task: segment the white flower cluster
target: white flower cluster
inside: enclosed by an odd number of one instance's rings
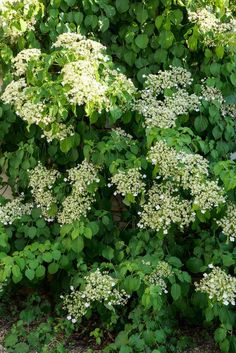
[[[56,41],[52,46],[54,48],[62,48],[71,50],[75,53],[77,57],[82,59],[96,61],[106,61],[110,59],[105,55],[106,46],[105,48],[101,43],[100,43],[96,41],[88,39],[84,36],[80,34],[76,33],[64,33],[59,35]]]
[[[218,18],[216,16],[212,8],[209,7],[200,9],[194,12],[192,11],[188,11],[188,17],[191,22],[196,23],[200,31],[203,35],[203,39],[206,45],[212,47],[216,46],[219,41],[223,42],[224,44],[228,44],[227,35],[231,35],[235,30],[235,20],[232,16],[226,20],[229,22],[223,22]]]
[[[177,67],[169,65],[169,70],[163,70],[165,71],[159,70],[156,75],[152,74],[148,75],[145,83],[146,89],[146,90],[150,91],[156,96],[163,92],[165,89],[176,88],[182,87],[185,88],[189,86],[193,83],[193,79],[191,73],[187,70],[181,67]]]
[[[13,80],[6,88],[4,92],[1,97],[2,101],[5,103],[13,105],[16,111],[17,116],[18,115],[30,125],[34,123],[42,127],[49,124],[53,122],[55,118],[47,114],[47,105],[43,102],[33,102],[33,94],[30,94],[29,87],[28,88],[24,77],[16,81]]]
[[[212,209],[213,207],[217,207],[221,204],[226,202],[225,198],[223,194],[223,189],[214,181],[207,180],[205,181],[200,182],[196,181],[193,180],[193,182],[190,188],[191,190],[191,194],[193,197],[193,206],[196,206],[203,214],[208,210]]]
[[[235,118],[236,118],[236,104],[222,104],[221,107],[221,113],[223,117],[229,116]]]
[[[208,86],[204,84],[201,88],[201,95],[203,99],[204,100],[208,102],[217,102],[221,104],[221,106],[224,102],[224,99],[221,91],[218,89],[214,87]],[[204,79],[203,81],[205,81]]]
[[[104,109],[109,110],[110,102],[106,95],[107,87],[104,83],[98,80],[98,68],[97,64],[87,60],[77,60],[79,61],[72,62],[65,65],[62,70],[63,80],[62,84],[71,86],[67,93],[68,100],[70,104],[79,105],[86,105],[88,109],[94,110],[100,112]]]
[[[224,217],[219,220],[216,221],[217,224],[221,227],[222,227],[222,231],[227,237],[232,242],[236,240],[236,205],[232,203],[229,203],[229,204],[227,207],[226,213]]]
[[[20,218],[24,215],[28,215],[31,214],[31,209],[32,211],[33,205],[30,203],[23,203],[22,197],[17,197],[10,201],[5,204],[6,205],[0,206],[0,222],[5,225],[9,225],[13,223],[16,220]]]
[[[20,76],[25,75],[28,64],[32,59],[34,60],[39,59],[41,55],[41,50],[39,49],[33,48],[31,49],[25,49],[18,53],[18,54],[12,61],[15,72],[14,72],[16,76]]]
[[[76,33],[64,33],[59,36],[53,47],[60,47],[72,50],[75,55],[75,60],[65,65],[62,70],[63,80],[62,85],[69,85],[70,88],[67,93],[68,100],[70,104],[85,105],[85,109],[88,115],[93,111],[101,112],[104,108],[108,112],[113,106],[116,100],[121,108],[128,109],[127,100],[127,96],[131,97],[135,94],[136,90],[133,82],[120,72],[106,68],[105,70],[99,70],[99,66],[102,60],[104,62],[112,60],[107,56],[105,54],[105,47],[99,43],[89,39]]]
[[[17,110],[21,108],[25,101],[25,94],[24,89],[25,89],[27,85],[25,80],[26,79],[22,78],[16,81],[14,80],[9,83],[5,89],[4,93],[1,96],[2,101],[7,104],[14,105],[15,109]]]
[[[131,140],[133,139],[132,135],[131,135],[127,133],[122,129],[118,127],[116,128],[114,128],[110,131],[113,132],[118,136],[118,137],[127,139]]]
[[[156,285],[160,287],[162,292],[166,293],[164,294],[168,293],[167,286],[165,281],[164,278],[168,278],[169,277],[173,274],[171,266],[166,262],[164,261],[160,261],[157,266],[155,270],[150,274],[145,276],[145,282],[150,285]]]
[[[59,175],[59,172],[53,169],[48,169],[39,163],[35,168],[29,171],[29,185],[31,189],[32,194],[37,206],[41,208],[43,216],[49,221],[52,220],[48,215],[48,211],[49,211],[52,204],[56,203],[56,200],[52,193],[52,187]]]
[[[216,207],[221,203],[225,203],[225,199],[223,195],[223,190],[218,185],[216,181],[207,180],[208,172],[208,161],[198,154],[193,154],[182,152],[178,152],[173,148],[169,147],[164,141],[159,141],[151,148],[147,158],[153,164],[158,166],[160,175],[165,179],[170,179],[178,184],[185,189],[190,191],[190,192],[193,197],[193,205],[200,209],[202,213],[204,213],[211,208]]]
[[[44,130],[42,136],[41,134],[42,139],[44,137],[46,137],[47,141],[50,142],[54,139],[63,140],[69,136],[71,136],[74,134],[74,130],[73,126],[60,123],[55,123],[57,124],[52,123],[52,129],[48,130]]]
[[[13,60],[14,74],[20,78],[17,81],[13,80],[6,88],[1,97],[4,103],[11,104],[18,115],[30,125],[37,124],[43,131],[42,137],[46,137],[49,142],[56,138],[62,140],[74,133],[73,122],[68,126],[64,116],[65,115],[60,113],[72,109],[75,115],[75,105],[84,106],[85,112],[89,117],[93,112],[110,111],[118,108],[125,111],[129,109],[131,103],[134,99],[136,89],[131,80],[117,70],[113,70],[106,67],[105,62],[109,61],[108,65],[112,67],[112,59],[105,55],[105,47],[99,43],[89,39],[76,33],[64,33],[59,36],[53,47],[57,48],[60,59],[59,69],[55,72],[48,72],[45,55],[41,55],[40,50],[35,48],[27,49],[20,52]],[[30,68],[30,61],[37,59],[37,66],[31,70],[37,72],[38,69],[47,71],[47,76],[45,88],[48,92],[45,97],[40,94],[41,90],[37,85],[37,80],[29,86],[27,79],[27,73]],[[55,98],[53,94],[49,92],[58,92],[58,102]]]
[[[110,101],[116,100],[118,103],[119,107],[126,111],[132,106],[132,103],[131,103],[134,99],[137,90],[133,83],[131,79],[128,78],[117,70],[112,70],[107,68],[104,72],[104,81],[106,82],[107,88],[106,95],[112,100]],[[130,103],[128,103],[127,98],[128,95],[130,99]]]
[[[163,71],[159,71],[157,75],[148,75],[146,83],[146,88],[141,93],[141,98],[134,103],[134,108],[145,117],[145,125],[148,127],[152,127],[169,128],[175,126],[176,119],[180,115],[186,114],[191,111],[199,111],[200,99],[196,94],[189,94],[185,87],[191,85],[193,80],[190,72],[180,67],[170,67],[170,70]],[[166,88],[174,88],[176,91],[170,96],[164,96],[164,100],[159,100],[158,97]]]
[[[81,218],[86,216],[88,211],[91,209],[91,205],[94,200],[95,193],[93,189],[89,190],[89,187],[95,184],[95,190],[100,180],[98,177],[98,169],[92,164],[84,160],[81,164],[76,167],[69,170],[68,173],[68,178],[65,178],[65,181],[69,180],[72,186],[72,190],[70,195],[66,197],[62,204],[62,211],[58,215],[58,222],[62,224],[69,224]]]
[[[200,155],[196,154],[186,153],[182,151],[178,152],[173,148],[168,146],[164,141],[158,141],[151,148],[146,159],[154,165],[157,165],[159,174],[165,179],[169,179],[170,178],[174,181],[179,184],[185,189],[191,188],[191,186],[193,179],[199,181],[207,177],[208,173],[208,161]]]
[[[60,296],[63,300],[63,307],[68,313],[67,319],[72,321],[72,323],[76,323],[80,318],[86,314],[87,310],[91,307],[94,302],[102,303],[112,309],[113,306],[120,305],[125,305],[129,297],[124,290],[117,290],[115,287],[118,281],[110,276],[109,276],[107,272],[101,272],[98,268],[96,271],[91,273],[85,277],[86,284],[83,290],[77,291],[71,286],[71,294],[64,296]]]
[[[123,196],[129,195],[130,194],[134,196],[134,197],[143,192],[145,188],[145,184],[142,179],[146,178],[146,175],[142,175],[140,172],[140,168],[131,168],[126,171],[120,171],[111,177],[111,183],[108,184],[108,188],[114,185],[116,186],[116,190],[114,194],[116,195],[117,193],[122,195]]]
[[[163,234],[167,234],[170,227],[172,223],[178,224],[181,230],[195,220],[195,214],[192,210],[191,206],[191,202],[187,200],[181,199],[178,193],[178,189],[174,189],[174,185],[169,182],[165,183],[159,184],[154,184],[151,188],[148,193],[148,202],[143,205],[142,210],[139,214],[140,214],[140,219],[138,225],[139,228],[149,228],[158,232],[158,231],[163,230]]]
[[[224,305],[228,305],[230,304],[235,305],[236,289],[236,278],[231,276],[221,269],[212,265],[208,266],[213,269],[209,274],[205,273],[203,274],[204,278],[200,280],[200,283],[195,282],[196,290],[207,294],[210,300],[219,302]]]
[[[43,11],[43,3],[38,0],[1,0],[0,5],[0,27],[2,28],[5,38],[10,40],[12,42],[16,42],[18,38],[28,31],[33,30],[36,22],[36,17],[39,13]]]

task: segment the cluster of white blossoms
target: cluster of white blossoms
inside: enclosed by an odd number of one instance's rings
[[[165,281],[164,278],[168,278],[169,277],[173,274],[171,266],[166,262],[164,261],[160,261],[154,271],[150,274],[145,276],[145,282],[150,285],[156,285],[160,287],[161,288],[161,292],[168,293],[167,286]]]
[[[208,180],[200,182],[194,181],[193,179],[193,182],[190,188],[191,190],[191,194],[193,197],[193,206],[197,206],[198,209],[204,214],[207,210],[211,210],[213,207],[217,207],[221,204],[225,203],[226,201],[223,189],[216,183],[218,182]]]
[[[127,133],[122,129],[118,127],[117,128],[113,128],[111,131],[111,133],[114,133],[118,136],[116,137],[123,138],[127,141],[127,139],[130,140],[134,139],[133,138],[133,136]]]
[[[74,52],[78,58],[87,60],[98,61],[106,61],[110,59],[105,55],[106,47],[100,43],[96,41],[89,39],[82,35],[78,33],[64,33],[59,35],[56,41],[52,46],[54,48],[59,48],[68,49]]]
[[[19,37],[30,30],[33,30],[36,22],[36,16],[40,13],[42,13],[44,8],[43,3],[39,0],[1,0],[0,5],[0,28],[2,29],[4,37],[12,42],[16,42]]]
[[[236,104],[225,104],[221,105],[221,113],[223,117],[229,116],[235,118],[236,118]]]
[[[18,115],[30,125],[35,123],[43,130],[42,137],[46,137],[49,143],[55,138],[61,140],[74,134],[73,122],[70,115],[70,123],[69,127],[62,112],[71,111],[75,114],[76,105],[83,106],[88,117],[95,112],[110,111],[114,110],[118,108],[124,111],[128,110],[136,92],[133,82],[118,70],[112,69],[113,66],[112,59],[106,55],[104,46],[97,42],[76,33],[62,33],[57,39],[53,46],[58,52],[58,56],[55,55],[55,63],[59,69],[52,72],[47,67],[48,60],[46,54],[42,55],[39,49],[34,48],[22,50],[13,60],[13,74],[19,78],[9,83],[1,97],[4,103],[11,104]],[[47,72],[45,82],[38,82],[38,80],[28,83],[27,74],[29,70],[37,72],[38,68]],[[58,100],[56,100],[52,92],[58,92]],[[37,62],[33,69],[29,63]],[[46,87],[43,93],[41,87]]]
[[[52,188],[56,180],[59,176],[59,172],[54,169],[48,169],[39,163],[35,168],[29,171],[29,185],[31,189],[31,192],[35,201],[36,205],[41,208],[42,214],[46,219],[50,221],[52,219],[48,216],[48,212],[52,204],[56,203],[56,199],[52,193]]]
[[[182,186],[185,189],[191,188],[192,181],[194,180],[192,179],[200,181],[208,176],[208,161],[198,154],[185,153],[184,151],[178,152],[172,147],[169,147],[165,142],[161,140],[156,142],[154,146],[151,147],[149,152],[147,156],[147,160],[153,164],[158,166],[158,171],[159,175],[163,177],[163,179],[171,179]]]
[[[193,197],[193,205],[200,209],[202,213],[204,213],[211,208],[216,207],[221,203],[225,203],[225,198],[223,194],[223,189],[214,181],[207,180],[208,172],[208,161],[198,154],[194,154],[182,152],[177,152],[174,148],[170,147],[163,141],[158,141],[150,150],[147,158],[153,165],[157,165],[159,169],[159,173],[163,178],[172,180],[178,184],[183,188],[190,191],[190,192]]]
[[[151,148],[146,159],[157,167],[158,173],[157,180],[161,177],[168,183],[160,185],[156,184],[150,189],[148,202],[143,207],[141,214],[141,218],[138,225],[142,228],[150,228],[157,231],[161,229],[167,234],[169,228],[172,223],[178,223],[181,229],[195,220],[195,210],[200,210],[203,214],[207,211],[225,202],[223,189],[214,181],[208,180],[208,161],[198,154],[194,154],[183,152],[177,152],[174,148],[170,147],[163,141],[158,141]],[[189,191],[190,200],[182,200],[178,194],[180,188]]]
[[[145,86],[147,91],[150,91],[156,96],[163,92],[166,89],[174,88],[178,88],[182,87],[185,88],[189,86],[193,83],[193,79],[191,73],[187,70],[181,67],[177,67],[169,65],[169,70],[159,70],[157,74],[152,74],[148,75],[145,82]]]
[[[25,75],[28,64],[32,59],[35,60],[39,59],[41,55],[41,51],[40,49],[32,48],[30,49],[25,49],[18,53],[18,55],[12,60],[13,66],[15,70],[14,73],[16,76],[20,76]]]
[[[105,69],[99,70],[101,62],[106,62],[111,60],[105,53],[106,48],[98,42],[89,39],[77,33],[62,33],[52,47],[59,47],[71,50],[75,53],[75,60],[65,65],[62,70],[63,80],[62,84],[65,86],[69,85],[69,89],[67,92],[68,101],[72,104],[77,105],[85,105],[85,110],[87,114],[93,111],[101,112],[103,109],[107,111],[113,108],[114,100],[117,100],[119,105],[124,109],[128,110],[127,100],[127,96],[131,97],[136,91],[133,82],[117,70]]]
[[[0,206],[0,222],[4,225],[9,225],[13,223],[16,220],[20,218],[24,215],[30,215],[33,207],[33,203],[23,203],[22,197],[17,197],[13,199],[14,200],[8,202],[4,205]]]
[[[199,9],[194,12],[192,11],[188,11],[188,17],[191,22],[196,23],[200,31],[203,35],[203,39],[205,44],[211,47],[216,46],[221,40],[224,44],[228,44],[227,35],[231,36],[230,35],[235,32],[235,28],[236,24],[235,19],[231,17],[228,18],[228,22],[223,22],[218,18],[216,16],[212,8],[209,7],[205,8]]]
[[[194,221],[195,217],[195,213],[192,211],[191,202],[187,200],[181,199],[178,193],[178,189],[175,189],[173,183],[168,182],[166,183],[158,184],[154,184],[148,192],[148,201],[143,205],[141,213],[139,211],[140,219],[138,225],[139,228],[148,228],[157,231],[163,230],[163,234],[167,234],[170,227],[173,223],[179,224],[180,230],[187,226]]]
[[[52,123],[56,119],[49,115],[47,111],[47,105],[43,102],[33,102],[34,94],[30,90],[26,83],[25,78],[21,78],[17,81],[13,80],[7,87],[1,97],[2,101],[7,104],[13,105],[15,109],[17,115],[21,117],[24,120],[30,125],[35,123],[41,127],[47,126],[47,125]]]
[[[221,227],[222,227],[222,232],[226,235],[228,240],[232,241],[232,242],[236,240],[236,205],[232,203],[229,203],[227,206],[226,212],[225,216],[215,222]]]
[[[202,99],[208,102],[217,102],[221,104],[221,106],[224,102],[224,99],[221,91],[217,88],[212,86],[208,86],[205,84],[203,84],[201,88],[201,95]],[[203,82],[205,81],[204,79]]]
[[[100,180],[98,176],[98,168],[92,164],[84,160],[81,164],[76,167],[69,170],[68,173],[68,178],[63,179],[66,181],[70,180],[69,181],[72,186],[71,194],[65,198],[65,199],[62,203],[62,211],[58,214],[57,218],[59,223],[64,224],[69,224],[81,218],[86,216],[88,212],[91,208],[91,205],[94,200],[95,194],[94,192]],[[90,186],[94,186],[95,187],[90,190]]]
[[[178,116],[193,111],[199,111],[200,99],[195,93],[189,94],[186,88],[192,84],[193,80],[190,72],[180,67],[173,67],[171,66],[169,70],[159,71],[157,75],[150,74],[147,78],[145,89],[141,91],[141,97],[134,103],[134,108],[145,117],[145,125],[148,127],[154,127],[167,128],[174,127]],[[175,89],[172,95],[164,95],[164,100],[157,99],[160,94],[164,93],[165,89],[169,89],[171,88]]]
[[[140,193],[144,192],[145,188],[145,184],[142,180],[146,178],[146,175],[142,175],[140,171],[141,168],[131,168],[125,171],[119,171],[111,177],[111,183],[108,184],[108,188],[115,184],[116,188],[116,191],[114,192],[115,196],[117,193],[123,195],[121,196],[131,195],[136,196]]]
[[[65,65],[62,70],[63,80],[62,84],[70,87],[67,93],[68,100],[70,104],[79,105],[85,105],[85,110],[91,109],[92,111],[96,111],[100,112],[104,109],[109,110],[110,106],[110,101],[106,95],[107,88],[108,88],[106,84],[98,79],[98,66],[96,62],[92,62],[88,60],[77,60],[79,61],[72,62]]]
[[[76,323],[80,318],[86,314],[87,310],[91,307],[93,303],[98,302],[103,304],[112,309],[113,306],[122,305],[126,305],[129,295],[123,290],[119,290],[115,288],[117,280],[112,277],[106,272],[101,272],[98,268],[96,271],[91,273],[84,278],[86,283],[83,290],[75,290],[71,285],[71,293],[65,296],[60,296],[63,300],[63,307],[68,313],[67,319],[72,321],[72,323]]]
[[[231,276],[221,269],[212,265],[208,266],[213,269],[209,274],[205,273],[203,274],[204,278],[199,281],[201,282],[195,282],[196,290],[207,294],[210,300],[214,301],[219,302],[224,305],[228,305],[230,304],[235,305],[236,289],[236,278]]]
[[[25,102],[25,95],[26,97],[25,89],[27,85],[25,80],[26,79],[22,78],[16,81],[14,80],[9,83],[5,89],[5,90],[1,96],[1,100],[6,104],[14,105],[15,109],[18,111]]]

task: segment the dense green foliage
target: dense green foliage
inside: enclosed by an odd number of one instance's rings
[[[236,293],[235,265],[236,213],[236,166],[229,155],[236,150],[236,58],[235,5],[223,0],[190,1],[170,0],[131,1],[127,0],[55,0],[49,1],[5,0],[0,4],[1,70],[3,79],[0,110],[1,182],[2,191],[9,187],[13,195],[11,200],[1,196],[0,219],[0,287],[3,300],[12,293],[29,293],[25,308],[4,343],[9,352],[24,353],[33,349],[38,352],[66,353],[62,338],[83,327],[100,344],[108,331],[115,341],[103,347],[103,352],[133,353],[137,352],[156,353],[182,352],[192,344],[181,331],[188,327],[194,330],[199,327],[209,329],[223,353],[236,353],[236,316],[234,308]],[[28,336],[27,326],[33,322],[39,324]]]

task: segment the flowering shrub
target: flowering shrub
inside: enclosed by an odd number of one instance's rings
[[[60,322],[56,327],[70,333],[84,326],[93,336],[112,332],[113,341],[102,348],[104,353],[166,352],[184,352],[190,344],[178,333],[187,325],[195,331],[196,325],[209,328],[222,352],[236,353],[235,322],[235,248],[235,162],[230,161],[230,154],[235,151],[236,84],[234,30],[235,7],[211,0],[205,8],[205,2],[155,1],[142,2],[123,0],[86,1],[54,0],[44,4],[34,1],[29,4],[23,1],[3,1],[0,6],[0,24],[2,77],[0,119],[1,153],[0,159],[2,196],[0,200],[0,295],[32,287],[40,297],[44,287],[53,302],[50,311]],[[44,352],[57,352],[52,340],[38,347]],[[9,352],[16,352],[11,334],[5,341]],[[5,188],[13,194],[11,199],[4,196]]]

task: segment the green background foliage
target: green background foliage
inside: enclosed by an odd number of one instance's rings
[[[193,282],[200,279],[211,262],[233,275],[236,271],[235,261],[236,249],[233,243],[228,243],[214,221],[223,209],[201,216],[183,233],[173,226],[167,236],[154,231],[141,230],[136,227],[138,206],[131,198],[114,200],[113,193],[105,186],[109,177],[121,168],[143,167],[150,185],[152,178],[152,171],[146,160],[147,151],[156,140],[165,139],[169,145],[177,149],[200,154],[209,160],[211,177],[218,177],[230,200],[235,202],[236,175],[234,162],[229,160],[236,147],[235,119],[228,117],[222,119],[218,104],[207,103],[195,114],[181,117],[175,129],[153,129],[146,137],[142,117],[139,113],[116,111],[88,117],[80,106],[73,115],[77,118],[74,136],[59,142],[55,140],[49,143],[41,137],[42,131],[36,124],[28,127],[9,106],[1,103],[0,112],[0,137],[1,149],[0,168],[6,173],[8,181],[1,179],[2,187],[10,186],[15,197],[24,191],[26,200],[31,200],[28,172],[40,161],[49,168],[53,167],[62,173],[86,159],[103,167],[99,191],[88,218],[60,227],[57,222],[49,223],[44,220],[40,209],[34,208],[31,215],[25,216],[0,230],[0,279],[7,282],[9,292],[24,290],[34,293],[33,299],[29,299],[19,321],[12,329],[4,343],[9,352],[24,353],[35,347],[41,352],[67,352],[61,343],[50,348],[50,344],[55,338],[52,327],[69,336],[75,327],[64,319],[65,315],[61,308],[60,294],[68,291],[70,285],[77,287],[84,284],[82,279],[90,270],[99,267],[111,271],[119,281],[119,286],[132,296],[127,306],[112,312],[98,305],[96,310],[89,312],[82,324],[90,327],[89,322],[95,317],[102,332],[112,332],[115,341],[103,348],[104,353],[112,352],[127,353],[143,352],[152,353],[182,352],[191,345],[187,336],[179,334],[182,326],[203,327],[212,333],[222,352],[236,353],[236,339],[234,335],[236,316],[233,308],[215,304],[211,306],[204,294],[194,291]],[[50,56],[52,43],[64,32],[78,32],[105,45],[116,67],[134,82],[137,88],[142,89],[146,75],[167,69],[172,65],[185,67],[192,73],[197,93],[200,80],[207,77],[207,83],[221,90],[227,103],[236,104],[236,59],[234,42],[230,47],[219,44],[212,48],[204,46],[198,28],[188,20],[186,3],[176,0],[152,0],[142,1],[120,0],[53,0],[44,2],[44,15],[38,15],[35,31],[28,31],[13,44],[3,38],[1,42],[1,73],[4,79],[3,89],[12,78],[11,59],[24,48],[39,48]],[[162,295],[156,286],[145,287],[143,279],[151,270],[142,261],[150,261],[154,269],[159,260],[164,260],[173,268],[173,274],[168,280],[168,295]],[[112,127],[121,127],[135,138],[128,144],[118,139],[110,131]],[[57,182],[52,190],[61,203],[69,189],[67,184]],[[188,4],[194,7],[211,3],[222,15],[231,5],[220,1]],[[47,317],[28,337],[26,329],[27,323]],[[94,336],[100,343],[100,331],[95,331]],[[3,205],[6,200],[2,196],[0,200]],[[108,116],[109,126],[105,123]]]

